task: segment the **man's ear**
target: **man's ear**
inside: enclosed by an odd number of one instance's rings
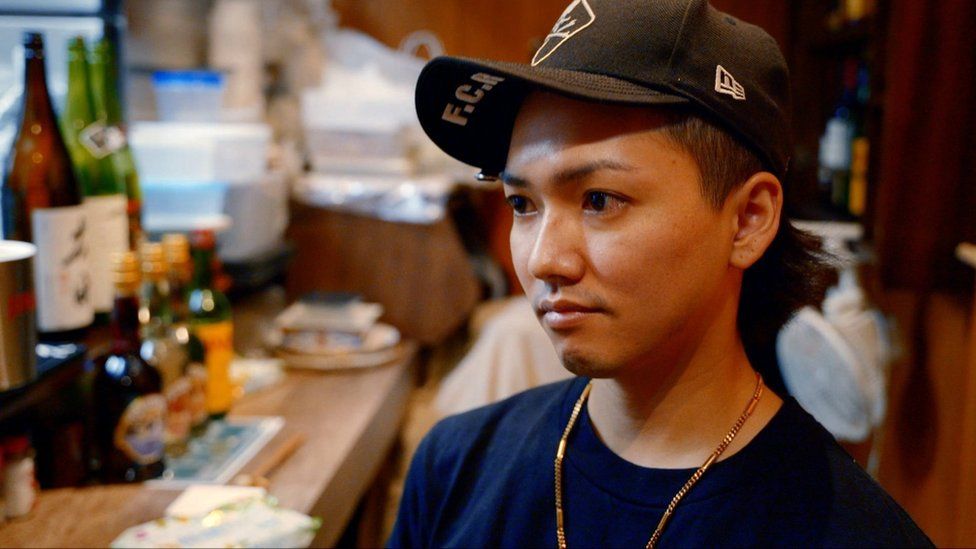
[[[776,176],[768,172],[758,172],[751,177],[728,198],[732,199],[728,204],[733,210],[735,228],[730,263],[734,267],[744,270],[753,265],[761,257],[772,242],[779,228],[783,199],[782,185]]]

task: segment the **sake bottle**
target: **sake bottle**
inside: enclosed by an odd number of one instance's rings
[[[46,83],[44,43],[41,33],[26,33],[24,42],[25,64],[23,104],[19,129],[6,163],[2,188],[3,238],[32,242],[39,248],[34,263],[34,279],[39,337],[42,341],[68,341],[81,339],[93,320],[92,283],[89,267],[86,214],[68,150],[60,132]]]
[[[100,324],[106,323],[113,306],[113,289],[111,273],[111,257],[115,253],[129,250],[129,232],[125,183],[113,167],[111,154],[113,150],[110,133],[102,119],[95,120],[85,44],[81,36],[70,40],[68,51],[69,65],[67,101],[62,121],[64,134],[79,181],[88,220],[88,237],[92,284],[91,290],[96,317]]]

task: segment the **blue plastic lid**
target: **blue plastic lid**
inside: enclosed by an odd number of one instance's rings
[[[224,76],[220,71],[197,70],[180,70],[178,71],[156,71],[153,75],[153,84],[159,86],[177,86],[186,85],[212,87],[218,87],[223,85]]]

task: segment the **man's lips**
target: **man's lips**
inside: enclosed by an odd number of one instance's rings
[[[601,308],[591,306],[566,299],[557,299],[555,300],[541,300],[536,307],[536,312],[544,325],[554,330],[563,330],[575,327],[594,315],[603,312]]]

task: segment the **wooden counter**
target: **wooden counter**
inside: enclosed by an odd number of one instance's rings
[[[289,370],[283,382],[243,398],[232,410],[232,416],[275,415],[285,417],[286,423],[282,430],[242,471],[246,472],[257,466],[267,455],[299,434],[305,442],[269,475],[269,493],[278,498],[280,506],[323,518],[324,522],[312,546],[331,546],[337,542],[361,497],[366,491],[394,441],[405,413],[412,382],[412,365],[416,352],[414,344],[401,344],[401,358],[389,364],[369,369],[328,372]],[[0,526],[0,547],[105,547],[127,528],[162,516],[166,507],[180,492],[139,486],[118,485],[44,491],[36,508],[27,518]]]

